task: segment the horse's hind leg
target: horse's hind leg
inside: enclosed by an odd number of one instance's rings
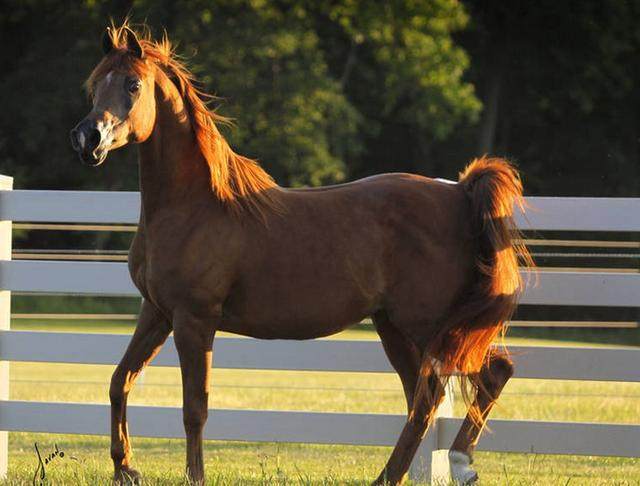
[[[127,398],[135,380],[143,369],[159,351],[171,331],[171,327],[169,323],[156,308],[146,301],[143,301],[137,326],[126,351],[124,355],[112,376],[109,393],[111,405],[111,455],[114,465],[114,484],[137,483],[140,478],[139,473],[131,468],[131,460],[132,452],[126,417]]]
[[[488,415],[504,387],[513,374],[513,366],[511,361],[505,356],[498,354],[492,354],[487,363],[476,376],[471,379],[477,380],[478,388],[477,396],[472,406],[478,411],[479,416],[475,417],[468,413],[452,445],[449,453],[451,474],[453,480],[460,484],[468,484],[477,480],[477,474],[470,466],[472,459],[472,454],[477,444]]]
[[[416,346],[405,338],[389,321],[387,316],[381,312],[376,314],[373,318],[377,333],[379,334],[385,352],[390,362],[400,377],[408,407],[408,413],[410,413],[413,405],[414,394],[420,367],[420,354]]]
[[[444,396],[444,389],[436,375],[428,376],[428,381],[430,402],[420,403],[417,409],[413,410],[414,394],[418,380],[421,362],[420,353],[415,345],[406,339],[382,314],[377,314],[374,319],[376,327],[386,353],[392,365],[399,375],[403,385],[408,408],[408,418],[395,447],[384,469],[374,483],[374,485],[398,485],[406,473],[426,431],[438,405]]]

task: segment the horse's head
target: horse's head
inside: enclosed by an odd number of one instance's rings
[[[103,37],[103,48],[105,56],[95,69],[87,81],[87,87],[93,103],[93,109],[70,133],[72,147],[79,155],[82,161],[93,166],[100,165],[106,158],[109,151],[130,143],[139,143],[145,141],[151,134],[155,121],[154,64],[146,59],[143,44],[132,30],[124,26],[119,29],[107,29]]]

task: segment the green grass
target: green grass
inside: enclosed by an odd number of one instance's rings
[[[210,407],[384,413],[404,413],[405,406],[398,378],[391,374],[327,373],[214,369]],[[208,441],[204,446],[208,484],[223,485],[317,485],[368,484],[378,474],[390,452],[390,448],[285,444],[261,444]],[[637,423],[640,416],[640,384],[529,380],[511,380],[491,417],[570,421]],[[485,453],[477,453],[475,465],[484,485],[640,485],[640,459]],[[33,447],[36,441],[45,453],[53,449],[55,442],[66,454],[64,458],[55,458],[46,471],[51,484],[108,484],[111,472],[108,438],[101,437],[22,433],[10,433],[10,476],[5,484],[30,484],[37,463]],[[11,363],[11,399],[24,400],[108,403],[107,390],[112,366],[23,363]],[[134,464],[144,475],[148,484],[180,484],[184,482],[184,441],[135,438],[134,422],[130,427],[134,438]],[[180,375],[178,369],[153,367],[148,369],[132,393],[129,403],[174,406],[181,405]],[[131,332],[128,323],[58,322],[46,325],[49,330],[96,332]],[[349,332],[340,337],[374,339],[374,333],[361,328]],[[42,329],[42,324],[16,321],[13,329]],[[465,413],[458,398],[455,409],[458,415]],[[545,344],[567,344],[543,338]],[[533,344],[521,336],[517,341]],[[578,339],[570,344],[585,344]]]

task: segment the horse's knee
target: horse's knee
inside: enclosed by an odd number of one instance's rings
[[[183,408],[183,422],[186,431],[198,431],[203,429],[208,417],[208,410],[205,402],[204,406],[201,404],[186,404]]]
[[[123,446],[119,442],[111,445],[110,454],[113,461],[117,466],[121,465],[126,456]]]

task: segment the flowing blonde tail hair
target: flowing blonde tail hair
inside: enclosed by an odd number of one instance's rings
[[[473,420],[481,421],[480,412],[473,405],[473,398],[482,384],[474,378],[488,359],[491,352],[490,347],[495,338],[506,330],[506,323],[514,312],[522,285],[519,269],[519,259],[526,266],[534,266],[532,259],[517,230],[513,215],[515,205],[524,209],[521,180],[517,171],[505,159],[484,157],[472,161],[460,175],[459,182],[469,198],[473,233],[477,241],[476,278],[469,289],[452,307],[452,313],[446,317],[440,326],[439,332],[424,353],[414,400],[414,410],[426,400],[433,400],[428,384],[429,375],[435,373],[444,383],[453,372],[459,372],[464,382],[463,395]]]

